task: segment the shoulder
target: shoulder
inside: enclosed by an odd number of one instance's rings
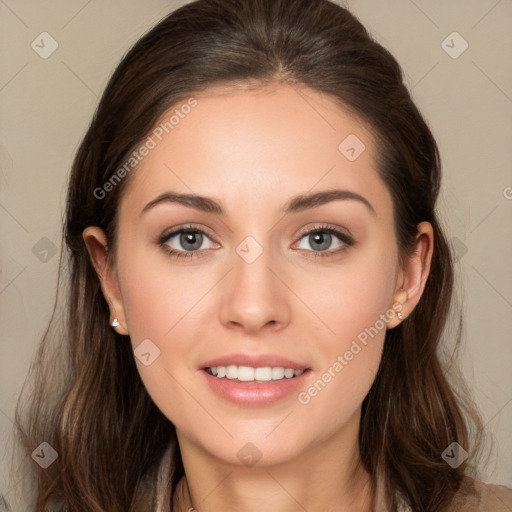
[[[466,477],[445,512],[508,512],[512,511],[512,489],[502,485],[488,484],[474,480],[468,477]]]

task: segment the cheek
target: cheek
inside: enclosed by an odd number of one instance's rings
[[[165,255],[164,251],[148,251],[127,249],[125,253],[130,255],[120,266],[120,278],[122,282],[123,300],[130,336],[135,344],[146,338],[154,339],[156,344],[160,345],[171,338],[183,319],[189,320],[196,317],[201,307],[197,307],[202,298],[212,286],[210,282],[213,278],[210,272],[200,271],[198,267],[193,268],[182,265],[178,265]]]
[[[362,333],[363,339],[365,330],[375,325],[379,331],[385,331],[386,323],[381,321],[379,316],[391,309],[393,292],[394,293],[397,256],[396,250],[393,246],[385,245],[383,239],[366,244],[365,248],[353,252],[337,265],[322,268],[314,272],[303,270],[301,278],[294,282],[295,288],[302,286],[301,296],[307,297],[307,302],[315,316],[321,320],[320,340],[324,340],[327,346],[341,351]]]
[[[194,374],[190,361],[190,347],[195,335],[193,325],[202,325],[197,316],[202,310],[198,302],[211,285],[199,279],[191,279],[191,270],[187,271],[185,267],[173,268],[172,263],[165,255],[155,255],[152,251],[134,250],[126,248],[124,253],[129,255],[119,266],[119,275],[122,285],[123,302],[132,346],[136,350],[139,345],[149,339],[158,349],[152,354],[152,362],[147,366],[136,358],[137,368],[144,386],[154,402],[167,418],[178,427],[186,427],[194,422],[194,418],[200,411],[195,410],[189,396],[184,390],[193,389]],[[155,353],[159,355],[153,359]]]
[[[130,255],[119,262],[119,277],[121,281],[123,301],[131,342],[135,350],[141,342],[149,339],[158,349],[158,356],[148,367],[136,360],[141,379],[154,401],[175,424],[180,424],[180,418],[172,417],[172,411],[180,410],[184,416],[190,407],[190,398],[182,389],[192,389],[196,370],[193,364],[195,339],[199,341],[204,338],[205,308],[208,303],[208,291],[212,289],[216,278],[208,267],[191,267],[174,263],[166,255],[133,247],[126,247],[123,254]]]
[[[395,282],[396,260],[396,250],[376,243],[363,253],[349,261],[337,271],[328,270],[323,279],[316,274],[315,287],[311,281],[307,286],[314,291],[311,300],[317,314],[328,329],[322,329],[322,335],[315,338],[322,363],[312,384],[299,399],[299,402],[309,409],[312,415],[318,414],[325,418],[326,407],[332,412],[327,421],[334,425],[347,420],[358,408],[371,387],[379,367],[388,320],[394,316],[395,312],[391,306]]]

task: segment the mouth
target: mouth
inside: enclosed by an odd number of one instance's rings
[[[266,384],[271,382],[297,378],[310,369],[297,369],[288,367],[276,366],[255,367],[232,364],[234,365],[205,367],[203,370],[210,375],[219,379],[227,379],[235,382],[246,383]]]
[[[291,366],[251,366],[231,364],[221,366],[217,362],[216,366],[211,364],[200,369],[207,385],[221,400],[238,406],[249,407],[266,407],[286,399],[290,399],[311,382],[312,369],[303,367],[295,368]]]

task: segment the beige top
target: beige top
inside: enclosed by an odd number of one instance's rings
[[[466,478],[463,482],[460,488],[449,507],[445,512],[512,512],[512,489],[501,485],[486,484],[474,480],[470,478]],[[169,488],[168,484],[171,471],[171,447],[169,447],[164,454],[160,465],[159,476],[157,486],[158,504],[155,512],[168,512],[166,505],[169,501]],[[378,489],[377,493],[375,511],[378,512],[390,512],[388,508],[384,505],[382,496]],[[407,506],[403,505],[399,508],[399,512],[414,512]],[[471,493],[473,486],[477,494]]]

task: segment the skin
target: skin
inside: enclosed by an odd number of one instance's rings
[[[119,333],[129,334],[134,349],[147,337],[162,351],[149,367],[137,362],[141,378],[156,405],[175,424],[186,473],[179,486],[181,511],[193,505],[199,512],[224,511],[371,511],[376,502],[368,473],[360,466],[357,440],[362,402],[372,384],[379,365],[386,329],[393,329],[400,321],[395,314],[358,354],[307,404],[300,404],[296,394],[265,407],[241,407],[225,402],[211,391],[199,369],[205,360],[235,352],[252,354],[273,353],[307,364],[312,370],[304,390],[321,377],[363,330],[375,324],[380,315],[400,303],[404,320],[419,301],[429,272],[433,248],[433,233],[430,223],[419,223],[416,252],[400,266],[393,224],[393,206],[390,194],[375,168],[374,140],[368,127],[335,104],[332,99],[315,91],[274,84],[255,90],[214,87],[194,96],[199,104],[140,162],[124,192],[120,205],[118,246],[114,263],[106,259],[106,237],[99,227],[91,226],[82,233],[113,316],[120,320]],[[166,229],[197,223],[206,233],[197,257],[173,259],[155,241]],[[373,205],[374,213],[358,200],[338,200],[296,213],[282,214],[283,205],[293,196],[336,188],[350,190],[363,196]],[[162,204],[141,215],[143,207],[166,190],[215,197],[227,212],[224,216],[199,211],[179,204]],[[323,223],[349,232],[356,242],[352,247],[333,236],[326,250],[304,233]],[[349,161],[337,148],[346,135],[355,133],[367,148],[355,161]],[[250,265],[235,250],[248,235],[256,238],[264,252]],[[252,468],[243,464],[236,454],[249,441],[261,451],[261,459]],[[177,235],[167,245],[186,252]],[[330,250],[332,257],[311,257]]]

